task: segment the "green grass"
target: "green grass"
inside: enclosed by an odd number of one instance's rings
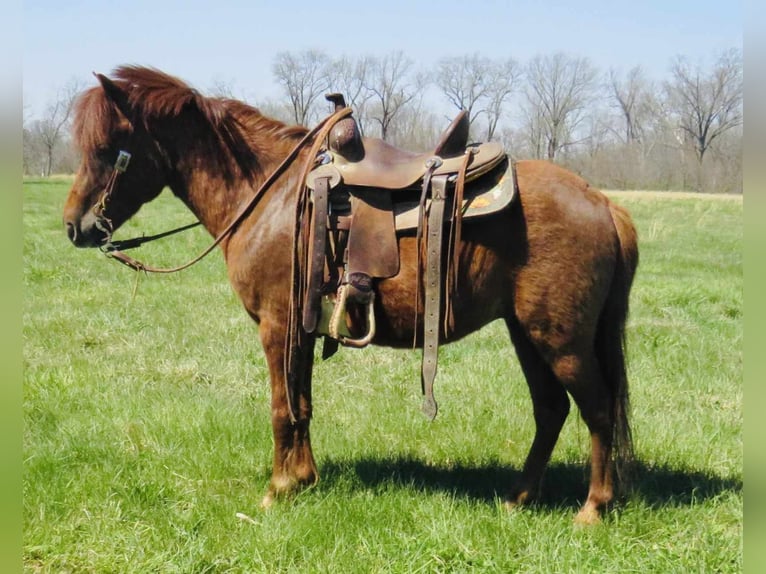
[[[533,433],[531,402],[504,328],[498,322],[440,352],[439,417],[430,425],[420,413],[419,353],[376,348],[345,350],[315,368],[313,442],[322,479],[316,487],[263,513],[257,508],[270,476],[271,440],[267,371],[256,330],[228,285],[221,257],[216,253],[188,271],[170,276],[138,276],[92,250],[74,250],[64,236],[60,217],[67,181],[28,181],[24,187],[24,563],[29,572],[738,572],[742,567],[742,200],[615,195],[632,212],[640,232],[641,262],[634,289],[628,331],[634,432],[639,463],[631,492],[605,516],[604,525],[589,529],[574,528],[572,519],[587,490],[588,433],[574,410],[565,426],[545,481],[540,503],[509,515],[499,501],[519,472]],[[157,265],[182,263],[208,244],[206,233],[198,230],[142,248],[140,258]],[[173,198],[164,196],[136,216],[122,235],[153,233],[192,219]]]

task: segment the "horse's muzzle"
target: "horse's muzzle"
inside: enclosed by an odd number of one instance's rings
[[[108,234],[96,225],[96,218],[92,214],[88,213],[79,220],[65,218],[64,223],[67,235],[70,241],[77,247],[85,248],[88,247],[98,247],[104,244],[108,241]]]

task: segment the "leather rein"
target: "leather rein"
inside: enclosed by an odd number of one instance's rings
[[[258,203],[265,193],[292,164],[302,149],[321,131],[320,142],[326,135],[330,128],[340,120],[352,113],[351,108],[346,107],[325,118],[306,134],[267,178],[224,230],[214,239],[213,243],[197,256],[186,263],[172,268],[153,267],[126,255],[123,250],[134,248],[151,241],[169,236],[202,224],[199,221],[165,232],[150,236],[144,236],[123,240],[112,241],[113,226],[111,221],[105,214],[106,208],[122,174],[127,170],[131,156],[128,152],[120,150],[111,175],[99,199],[93,207],[93,211],[96,217],[96,227],[107,234],[107,242],[99,248],[105,255],[135,270],[150,273],[174,273],[185,269],[200,261],[232,233],[236,226],[240,224]],[[310,157],[308,163],[312,162]]]

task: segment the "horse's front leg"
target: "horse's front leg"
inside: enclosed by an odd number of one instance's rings
[[[294,408],[297,421],[293,422],[287,397],[284,366],[286,327],[284,322],[276,322],[262,321],[260,328],[260,334],[270,373],[271,391],[271,413],[274,444],[274,454],[272,474],[268,490],[262,502],[264,508],[269,507],[275,499],[295,492],[318,481],[318,473],[312,451],[309,430],[311,414],[311,377],[313,349],[308,349],[306,367],[297,402]]]

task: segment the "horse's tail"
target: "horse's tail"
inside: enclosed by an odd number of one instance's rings
[[[625,325],[628,314],[630,291],[639,259],[636,230],[628,213],[624,208],[610,202],[609,209],[616,230],[619,245],[615,270],[611,287],[601,316],[596,342],[596,349],[605,380],[612,390],[614,427],[613,440],[614,459],[618,477],[622,483],[627,481],[628,469],[633,460],[633,444],[630,426],[630,409],[625,350]]]

